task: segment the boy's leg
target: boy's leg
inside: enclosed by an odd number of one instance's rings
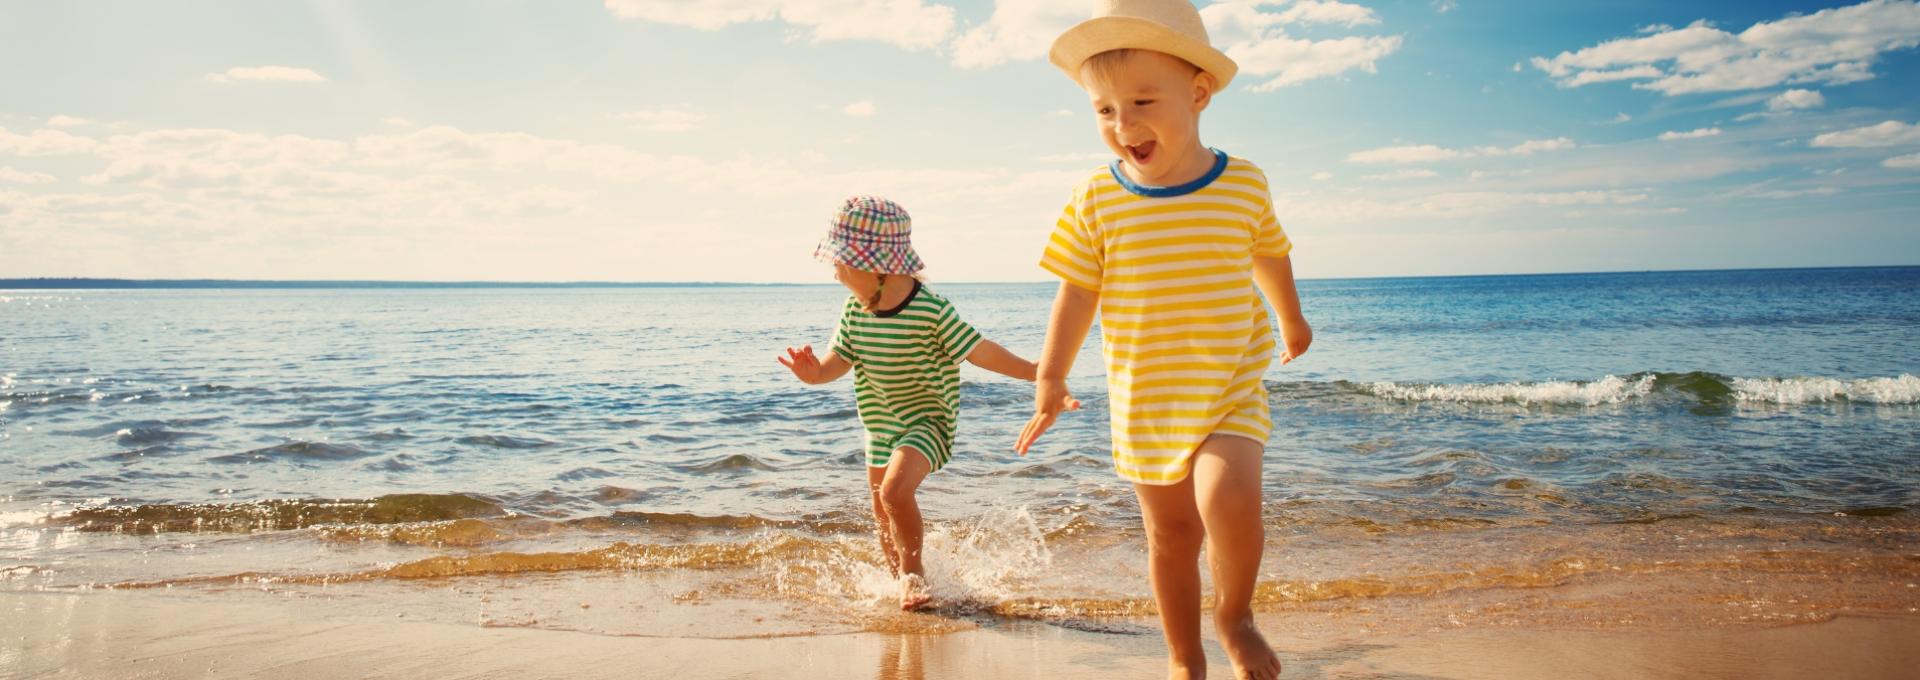
[[[1148,538],[1150,583],[1169,650],[1170,677],[1206,678],[1206,660],[1200,634],[1201,589],[1198,558],[1204,539],[1204,525],[1195,503],[1193,475],[1176,484],[1163,486],[1134,484]]]
[[[1278,676],[1282,664],[1255,626],[1251,605],[1264,548],[1264,529],[1261,516],[1261,476],[1263,443],[1242,437],[1218,434],[1203,441],[1194,458],[1191,478],[1200,517],[1205,525],[1208,555],[1216,594],[1215,623],[1224,648],[1238,676],[1267,680]]]
[[[924,586],[924,565],[922,559],[923,524],[916,498],[917,488],[933,468],[927,456],[911,446],[901,446],[893,452],[880,487],[879,498],[891,524],[893,544],[900,561],[901,576],[905,581],[901,604],[904,609],[918,607],[931,599]]]
[[[895,579],[900,576],[900,559],[894,544],[889,518],[881,499],[880,490],[888,468],[870,466],[866,468],[870,500],[875,519],[880,544],[891,574]]]

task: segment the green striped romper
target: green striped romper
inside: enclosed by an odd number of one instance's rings
[[[960,379],[958,366],[983,338],[980,334],[960,318],[949,301],[925,288],[916,279],[913,290],[898,308],[869,313],[852,295],[847,300],[830,350],[852,364],[858,413],[866,432],[867,466],[886,467],[894,450],[907,445],[925,454],[933,470],[940,470],[950,458],[957,418]]]

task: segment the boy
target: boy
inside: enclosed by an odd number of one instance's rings
[[[1151,584],[1168,645],[1171,678],[1204,678],[1206,662],[1198,631],[1201,597],[1197,558],[1205,539],[1217,596],[1213,622],[1238,678],[1278,678],[1282,663],[1255,626],[1251,603],[1265,540],[1261,517],[1261,456],[1272,425],[1262,379],[1276,347],[1262,294],[1276,309],[1285,345],[1282,364],[1306,352],[1312,333],[1300,310],[1289,258],[1291,244],[1274,218],[1265,177],[1256,165],[1204,146],[1199,139],[1198,116],[1238,70],[1232,59],[1210,46],[1199,13],[1187,0],[1108,0],[1097,15],[1060,35],[1050,51],[1051,61],[1087,90],[1102,138],[1119,159],[1081,183],[1054,229],[1040,265],[1063,279],[1053,307],[1036,383],[1036,411],[1015,446],[1023,455],[1063,410],[1078,408],[1064,383],[1097,307],[1102,321],[1116,471],[1134,484],[1148,534]]]

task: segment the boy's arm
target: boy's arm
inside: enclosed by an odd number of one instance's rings
[[[829,383],[845,375],[853,366],[836,352],[830,351],[824,362],[818,358],[809,344],[797,350],[788,346],[786,356],[776,358],[780,363],[790,369],[799,380],[811,385]]]
[[[1253,271],[1256,284],[1277,315],[1285,350],[1280,358],[1283,365],[1306,353],[1312,341],[1312,331],[1301,310],[1289,256],[1276,257],[1254,256],[1253,261]]]
[[[1036,375],[1035,413],[1018,438],[1015,449],[1024,456],[1029,448],[1053,423],[1062,410],[1078,410],[1079,402],[1072,398],[1066,387],[1066,380],[1078,350],[1085,341],[1098,305],[1099,293],[1062,281],[1052,309],[1048,329]]]
[[[1036,364],[1023,359],[996,343],[982,339],[967,356],[966,360],[982,368],[1013,378],[1032,382],[1036,377]]]

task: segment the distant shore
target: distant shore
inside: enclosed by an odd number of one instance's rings
[[[833,286],[832,282],[620,281],[416,281],[394,280],[267,280],[245,279],[142,279],[75,277],[35,277],[31,278],[0,278],[0,290],[167,289],[478,289],[523,288],[573,289],[590,288],[709,288],[742,287]],[[1303,278],[1303,281],[1445,279],[1635,275],[1792,271],[1903,269],[1920,267],[1916,264],[1847,266],[1569,272],[1547,272]],[[1054,281],[1012,281],[978,282],[955,281],[965,285],[1026,285],[1049,284]]]

